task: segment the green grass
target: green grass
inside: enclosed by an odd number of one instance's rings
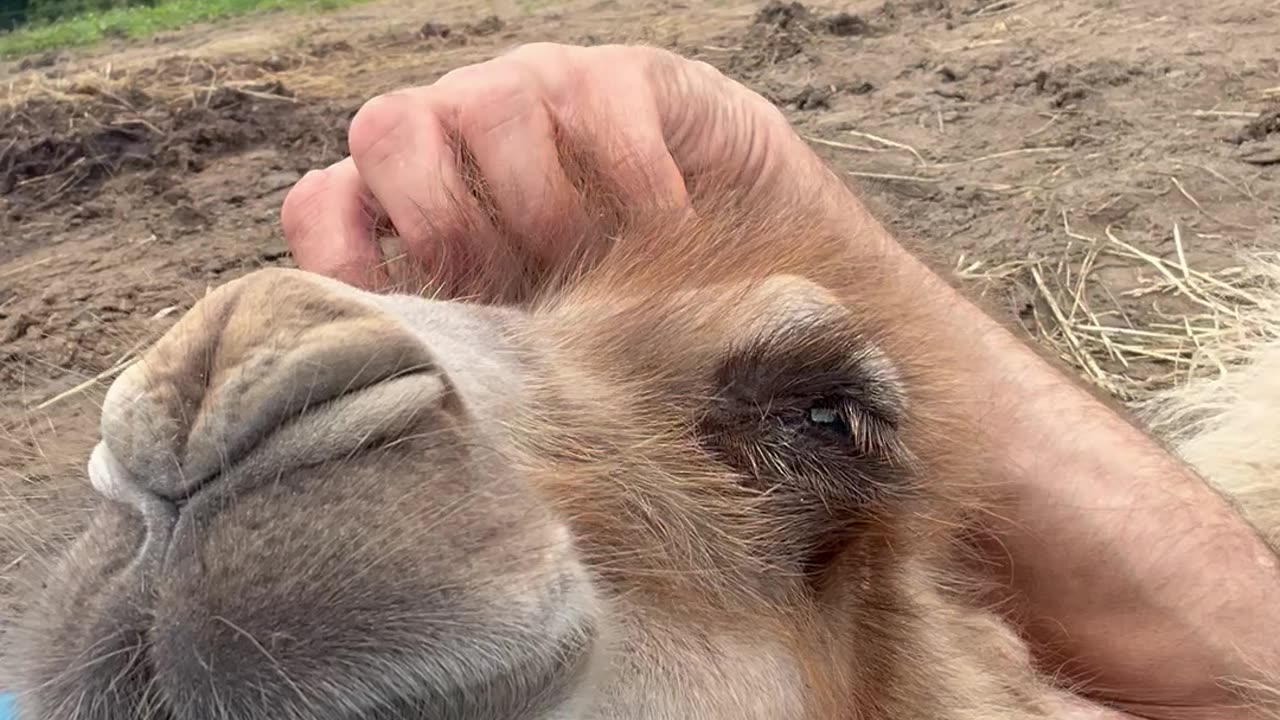
[[[318,11],[330,10],[357,4],[365,0],[161,0],[157,5],[114,9],[67,18],[48,23],[25,26],[0,35],[0,59],[60,48],[89,45],[109,36],[144,38],[166,30],[215,19],[268,10],[296,9]]]

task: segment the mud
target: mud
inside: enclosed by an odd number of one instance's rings
[[[23,253],[31,243],[14,242],[27,218],[72,207],[72,219],[93,219],[103,213],[97,199],[106,180],[134,176],[137,192],[145,193],[169,185],[173,172],[183,177],[204,171],[208,164],[225,155],[268,144],[290,154],[302,167],[328,162],[342,153],[342,127],[349,111],[321,104],[302,104],[278,79],[218,88],[173,102],[152,97],[140,83],[111,92],[95,87],[73,88],[73,100],[31,99],[7,110],[0,122],[0,144],[8,148],[0,160],[0,192],[5,196],[6,222],[9,240],[0,251],[0,263]]]

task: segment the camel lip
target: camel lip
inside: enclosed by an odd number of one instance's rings
[[[481,708],[500,708],[495,718],[581,717],[577,714],[565,714],[565,709],[583,702],[584,692],[589,695],[599,658],[592,652],[598,640],[595,625],[586,622],[555,638],[555,642],[537,652],[511,656],[511,663],[491,669],[493,673],[476,677],[418,674],[422,667],[435,667],[436,658],[414,654],[373,656],[384,672],[394,677],[396,667],[420,679],[407,685],[392,682],[370,692],[368,678],[355,673],[333,675],[322,685],[292,681],[267,684],[264,697],[273,696],[276,701],[293,696],[303,699],[309,713],[296,717],[353,720],[410,720],[421,717],[487,717],[474,714]],[[201,667],[201,674],[187,677],[179,689],[159,680],[162,657],[156,654],[163,642],[153,638],[158,626],[148,624],[135,669],[139,680],[153,687],[155,692],[144,700],[152,708],[154,720],[176,720],[199,706],[187,706],[186,689],[227,683],[226,668]],[[280,706],[274,701],[261,706],[249,701],[227,716],[236,720],[279,716]],[[174,682],[170,671],[168,682]]]

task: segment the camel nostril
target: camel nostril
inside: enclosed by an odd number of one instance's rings
[[[134,506],[140,510],[148,493],[138,486],[125,466],[118,460],[105,441],[97,443],[91,454],[88,465],[88,477],[91,484],[96,491],[108,499]]]
[[[162,505],[179,512],[198,491],[198,487],[173,497],[160,494],[138,481],[116,457],[105,442],[101,442],[93,449],[88,466],[88,474],[91,485],[105,498],[129,505],[145,515],[159,514],[168,514],[158,508]]]

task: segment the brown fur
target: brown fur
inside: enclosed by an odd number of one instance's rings
[[[1017,636],[976,601],[981,584],[962,569],[966,523],[986,502],[971,418],[958,408],[966,387],[930,339],[939,319],[922,313],[898,268],[867,247],[859,229],[809,214],[795,195],[744,199],[731,183],[702,177],[684,208],[626,208],[566,150],[594,224],[561,231],[573,259],[562,271],[521,253],[518,239],[465,251],[476,273],[442,276],[402,264],[398,284],[452,300],[367,294],[301,272],[262,271],[217,289],[116,383],[104,407],[103,434],[123,482],[80,540],[35,569],[24,613],[6,633],[3,666],[20,692],[21,720],[80,720],[121,717],[330,718],[757,718],[1049,718],[1061,695],[1033,671]],[[466,237],[443,237],[435,261],[458,259]],[[509,312],[461,301],[460,296],[515,305]]]

